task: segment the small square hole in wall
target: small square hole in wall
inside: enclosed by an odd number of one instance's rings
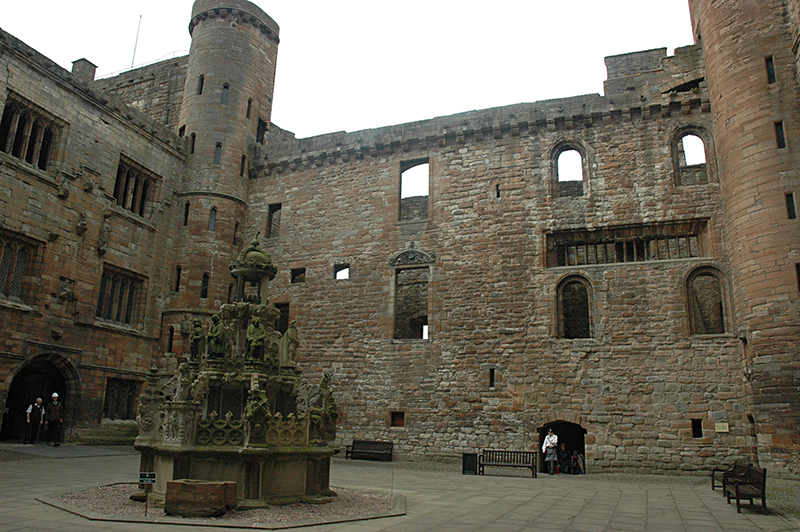
[[[390,427],[405,427],[404,412],[400,411],[391,411],[390,414]]]
[[[703,438],[702,429],[702,420],[698,419],[692,419],[692,434],[693,438]]]
[[[350,268],[349,264],[335,264],[334,267],[334,275],[335,279],[340,280],[345,280],[350,278]]]
[[[291,271],[291,283],[293,284],[300,283],[304,283],[306,279],[306,268],[292,268]]]

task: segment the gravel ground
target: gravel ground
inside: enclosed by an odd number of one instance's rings
[[[207,519],[244,521],[255,523],[294,522],[390,512],[395,504],[391,496],[338,488],[334,488],[338,495],[328,504],[302,504],[276,505],[261,509],[243,510],[232,510],[220,517]],[[145,516],[145,504],[133,501],[129,498],[137,488],[136,484],[122,483],[59,496],[58,500],[82,509],[105,515],[124,516]],[[148,511],[149,517],[165,517],[164,509],[150,505]]]

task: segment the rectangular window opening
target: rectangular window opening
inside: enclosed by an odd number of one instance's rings
[[[291,271],[291,284],[304,283],[306,280],[306,268],[292,268]]]
[[[496,383],[495,380],[495,368],[490,368],[489,371],[489,386],[490,388],[494,388]]]
[[[430,167],[428,159],[418,159],[418,160],[402,162],[400,166],[400,220],[419,220],[428,218]]]
[[[777,82],[777,80],[773,56],[769,56],[765,58],[765,63],[767,75],[768,83],[773,84]]]
[[[785,194],[786,203],[787,215],[789,219],[796,219],[797,217],[796,208],[793,193]]]
[[[404,412],[400,411],[391,411],[390,414],[390,423],[391,427],[404,427],[405,425]]]
[[[399,339],[427,339],[428,325],[428,294],[429,268],[412,268],[397,270],[395,278],[395,327],[394,338]]]
[[[334,278],[337,280],[346,280],[350,278],[350,264],[335,264],[334,267]]]
[[[266,233],[266,238],[277,238],[279,235],[282,204],[277,203],[275,204],[270,204],[268,208],[268,213]]]
[[[784,128],[783,122],[779,121],[774,124],[775,129],[776,141],[778,149],[786,148],[787,146]]]
[[[698,419],[691,419],[692,427],[692,438],[703,438],[702,429],[702,420]]]

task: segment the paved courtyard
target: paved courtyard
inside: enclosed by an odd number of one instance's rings
[[[740,515],[718,492],[712,492],[707,478],[612,475],[556,476],[541,475],[535,479],[501,470],[485,476],[462,475],[451,468],[398,463],[385,464],[345,461],[337,458],[332,462],[331,485],[402,495],[406,503],[406,515],[365,521],[304,527],[305,531],[403,532],[435,530],[439,532],[462,531],[638,531],[736,532],[800,530],[800,521],[773,513],[762,515],[759,510],[744,509]],[[103,521],[91,521],[37,501],[65,493],[117,482],[135,481],[138,475],[138,455],[128,451],[66,445],[59,448],[0,443],[0,453],[38,453],[34,459],[0,461],[0,532],[33,531],[126,531],[145,532],[222,530],[215,527]]]

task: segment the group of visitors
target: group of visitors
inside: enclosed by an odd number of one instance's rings
[[[585,474],[585,457],[576,450],[570,452],[565,443],[558,444],[558,437],[551,428],[545,438],[542,446],[542,450],[548,469],[549,475],[560,474],[572,474],[574,475]]]
[[[58,447],[61,443],[63,419],[64,412],[63,405],[59,400],[58,392],[51,395],[51,402],[45,406],[41,397],[36,398],[35,402],[29,406],[26,412],[27,426],[25,441],[26,444],[34,444],[39,434],[41,428],[46,424],[46,444],[53,443],[53,446]]]

